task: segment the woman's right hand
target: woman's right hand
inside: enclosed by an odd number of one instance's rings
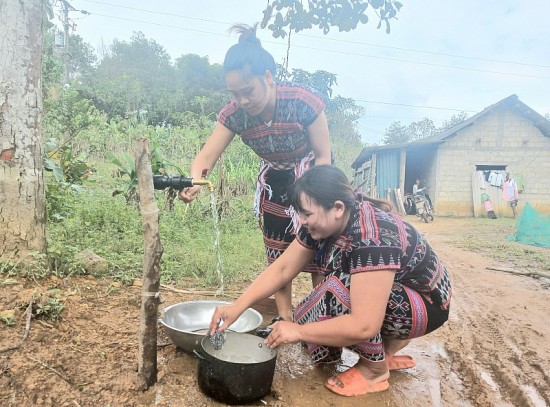
[[[201,189],[201,185],[194,185],[196,186],[185,188],[180,191],[178,195],[179,199],[186,203],[189,203],[196,198],[197,195]]]
[[[242,312],[235,304],[229,304],[231,305],[219,306],[216,308],[212,317],[209,328],[209,334],[213,334],[216,330],[219,321],[222,320],[223,322],[218,328],[218,332],[222,332],[226,329],[238,319]]]

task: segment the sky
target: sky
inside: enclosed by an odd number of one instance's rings
[[[452,116],[463,111],[471,115],[513,94],[541,115],[550,114],[550,0],[464,0],[460,1],[422,0],[400,0],[403,7],[391,24],[391,33],[387,34],[384,29],[377,29],[378,19],[370,7],[367,12],[370,21],[349,32],[340,32],[334,27],[326,36],[318,27],[292,34],[287,67],[313,72],[321,70],[338,75],[334,94],[353,99],[366,110],[365,117],[360,120],[358,129],[364,141],[370,144],[380,143],[386,129],[397,120],[404,126],[427,117],[438,127]],[[237,42],[237,36],[228,34],[228,28],[235,23],[253,24],[261,21],[267,0],[154,0],[67,0],[74,9],[69,16],[74,25],[74,34],[78,34],[99,53],[108,48],[114,39],[129,41],[134,32],[139,31],[165,48],[173,59],[190,53],[208,57],[211,63],[221,63],[228,48]],[[277,62],[283,64],[287,53],[287,40],[273,38],[269,29],[258,30],[258,37]]]

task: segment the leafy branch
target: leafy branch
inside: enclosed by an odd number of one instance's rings
[[[291,31],[298,32],[317,26],[326,35],[332,27],[338,27],[339,31],[344,31],[348,32],[356,28],[359,23],[366,24],[369,20],[367,13],[369,5],[379,19],[378,28],[384,23],[386,27],[386,33],[390,33],[390,19],[397,19],[396,15],[402,6],[401,2],[393,0],[308,0],[306,6],[302,0],[273,0],[266,8],[263,13],[262,28],[267,28],[272,31],[272,35],[276,38],[285,38]]]

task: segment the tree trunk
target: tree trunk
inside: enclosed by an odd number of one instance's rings
[[[45,200],[42,155],[42,103],[41,80],[42,42],[42,20],[44,13],[42,7],[42,0],[28,0],[22,1],[0,0],[0,247],[0,261],[25,261],[35,252],[46,252]]]
[[[138,374],[144,381],[147,388],[156,382],[157,368],[157,313],[160,300],[160,262],[163,251],[159,234],[159,210],[155,200],[153,182],[149,152],[149,144],[147,140],[140,140],[135,145],[134,150],[139,190],[143,229],[144,241],[143,278],[140,327]]]

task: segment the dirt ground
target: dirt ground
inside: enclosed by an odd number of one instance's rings
[[[436,218],[434,223],[423,224],[411,217],[411,222],[423,231],[452,274],[454,290],[450,319],[444,327],[425,337],[413,341],[409,351],[419,362],[414,369],[392,373],[390,390],[384,393],[351,399],[334,396],[322,384],[332,372],[313,367],[299,344],[280,348],[271,394],[251,405],[287,407],[358,406],[530,406],[541,407],[550,405],[550,278],[518,275],[502,270],[520,270],[549,275],[548,271],[528,263],[518,255],[496,261],[489,251],[499,245],[478,245],[473,249],[464,243],[469,237],[483,232],[486,243],[505,239],[511,224],[495,220],[494,227],[480,229],[479,219]],[[138,286],[121,286],[108,280],[99,280],[89,277],[54,278],[38,281],[31,281],[0,275],[0,312],[14,311],[15,325],[10,327],[0,321],[0,406],[222,406],[201,393],[196,381],[197,357],[175,348],[159,327],[158,384],[145,391],[141,390],[136,379],[137,361],[137,333],[139,326],[140,290]],[[64,305],[60,320],[55,322],[32,318],[25,341],[17,349],[5,350],[19,345],[26,330],[25,306],[37,288],[41,293],[53,289]],[[214,298],[206,292],[187,294],[162,289],[162,307],[181,301]],[[309,282],[306,278],[296,284],[296,302],[306,292]],[[526,247],[538,256],[550,261],[549,249]],[[354,355],[346,352],[343,365],[353,365]],[[272,318],[266,308],[265,320]],[[227,287],[229,292],[240,287]]]

